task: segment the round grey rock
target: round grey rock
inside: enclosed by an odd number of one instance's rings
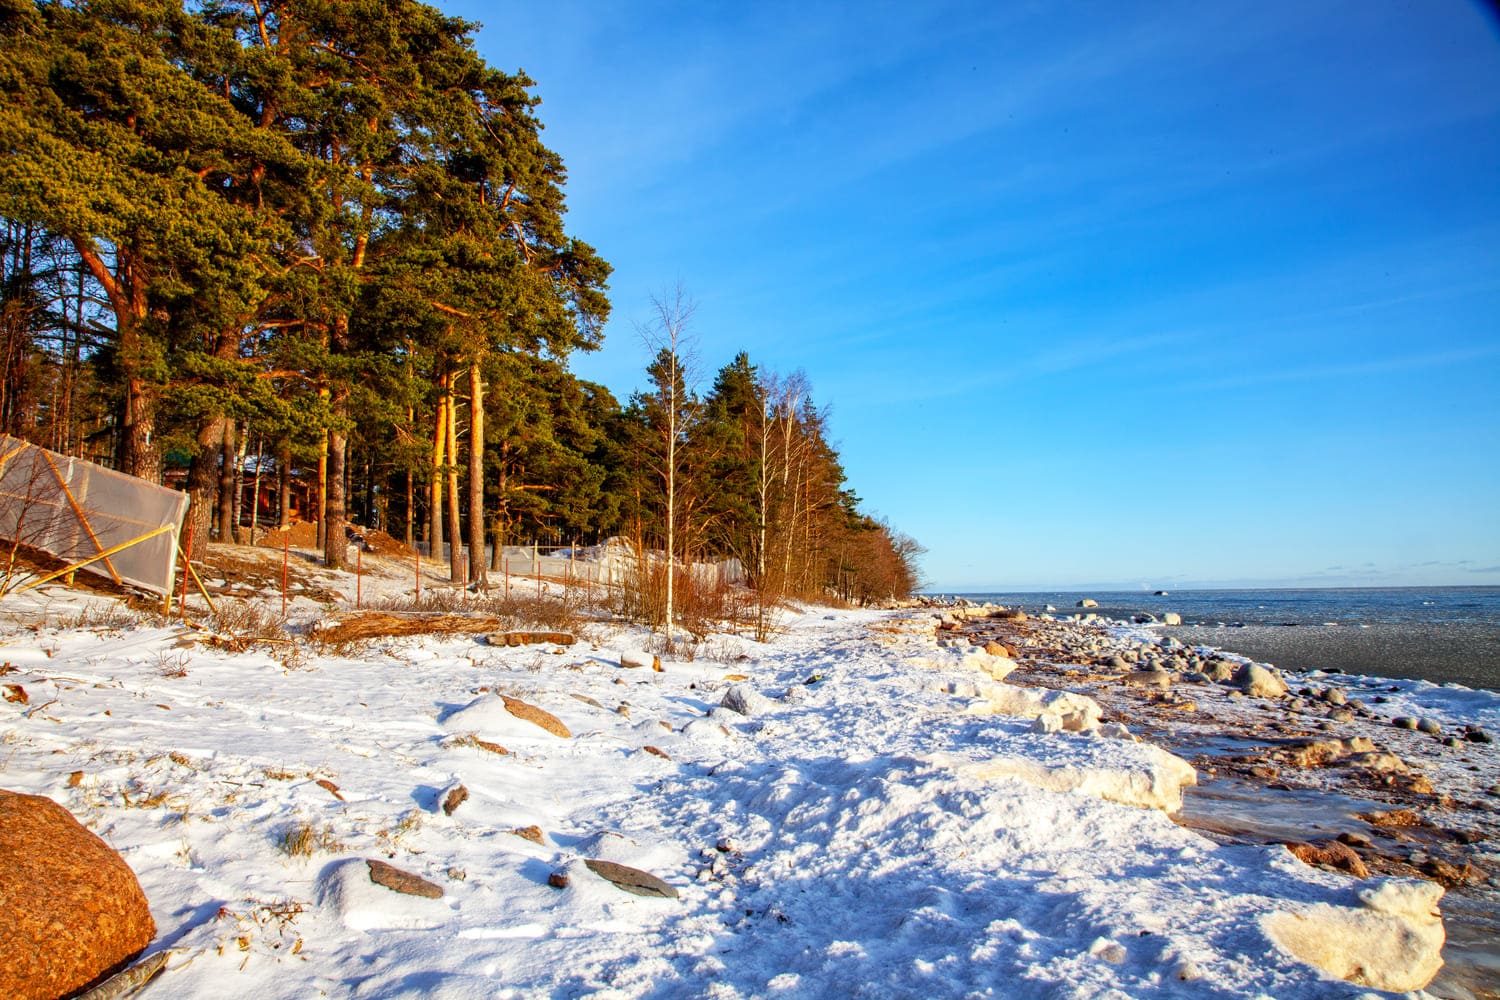
[[[1257,663],[1248,663],[1235,671],[1232,680],[1235,686],[1249,696],[1268,698],[1279,698],[1287,695],[1288,689],[1284,681],[1269,669]]]

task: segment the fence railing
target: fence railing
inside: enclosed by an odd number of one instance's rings
[[[496,571],[514,577],[540,577],[612,586],[625,585],[636,573],[636,556],[629,550],[611,549],[600,558],[595,550],[561,550],[569,555],[545,554],[549,550],[535,549],[529,546],[503,546]],[[746,575],[739,559],[679,564],[679,570],[690,574],[696,582],[706,585],[743,583]],[[430,545],[424,541],[414,545],[424,558],[431,558]],[[487,544],[484,557],[486,567],[497,565],[493,560],[493,546]],[[647,553],[648,561],[658,562],[663,558],[659,552]],[[450,548],[444,545],[440,561],[448,561]],[[467,558],[470,548],[464,544],[459,549]]]

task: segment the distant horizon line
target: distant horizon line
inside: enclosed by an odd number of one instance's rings
[[[1153,596],[1158,593],[1181,593],[1242,590],[1253,591],[1334,590],[1451,590],[1500,589],[1500,582],[1487,583],[1343,584],[1278,584],[1274,585],[1228,584],[1196,584],[1156,588],[1113,584],[1092,586],[1080,585],[1041,586],[1033,585],[1004,587],[1000,586],[945,588],[928,587],[916,592],[922,596],[956,596],[1006,594],[1071,594],[1108,593]]]

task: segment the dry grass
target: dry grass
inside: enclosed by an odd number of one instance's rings
[[[278,850],[290,857],[310,857],[319,851],[333,853],[343,850],[343,846],[327,827],[318,826],[305,820],[284,825],[278,832],[275,840]]]
[[[422,825],[422,814],[415,808],[402,814],[393,825],[383,828],[375,833],[378,839],[387,843],[394,847],[401,847],[403,837],[420,829]]]
[[[149,620],[159,617],[159,613],[150,613],[138,608],[134,609],[121,602],[109,601],[88,605],[73,616],[63,620],[58,624],[65,629],[112,629],[129,627],[142,623],[143,618]]]
[[[155,657],[155,669],[158,676],[167,679],[183,678],[188,675],[187,665],[191,656],[185,651],[174,653],[164,649],[158,651]]]
[[[474,733],[464,733],[446,739],[442,744],[445,749],[472,746],[497,755],[510,755],[510,751],[498,744],[483,739]]]
[[[245,649],[258,642],[285,642],[288,638],[285,627],[287,622],[285,617],[254,601],[242,600],[221,600],[216,605],[214,614],[208,623],[225,644],[233,644]]]
[[[565,632],[576,632],[588,616],[584,601],[587,592],[577,587],[569,588],[560,596],[545,595],[540,597],[517,597],[507,601],[500,600],[498,611],[511,619],[515,628],[537,628],[548,631]]]
[[[217,951],[221,956],[231,944],[239,951],[248,953],[258,941],[271,952],[285,951],[294,956],[303,950],[303,939],[293,930],[297,918],[305,912],[307,904],[291,899],[271,901],[247,899],[248,910],[236,910],[227,905],[221,907],[215,917],[216,922],[232,922],[232,929],[217,941]]]

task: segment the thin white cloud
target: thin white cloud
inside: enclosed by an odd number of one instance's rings
[[[1377,376],[1433,368],[1445,367],[1500,357],[1500,344],[1467,349],[1389,357],[1371,360],[1338,362],[1327,364],[1244,373],[1215,379],[1209,378],[1196,382],[1194,388],[1207,391],[1263,385],[1329,380],[1342,380]]]

